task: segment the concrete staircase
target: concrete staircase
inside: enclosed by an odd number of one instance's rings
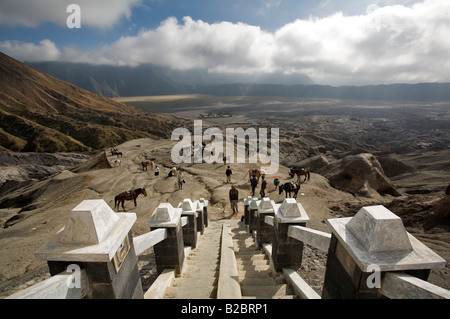
[[[204,234],[199,237],[197,247],[188,254],[186,268],[181,276],[173,279],[171,286],[166,289],[164,299],[215,299],[217,294],[217,288],[220,260],[220,247],[222,228],[222,223],[219,222],[209,221],[209,225],[205,230]]]
[[[287,284],[283,275],[279,273],[274,273],[270,266],[270,262],[262,250],[258,249],[252,236],[248,234],[243,223],[235,222],[231,228],[236,259],[238,265],[239,279],[243,299],[296,299],[294,290]]]
[[[230,224],[233,241],[233,248],[237,262],[239,282],[243,299],[292,299],[296,298],[293,290],[286,282],[282,274],[274,274],[270,267],[269,262],[263,251],[257,248],[251,235],[247,233],[244,225],[237,218],[223,221],[209,221],[209,226],[205,229],[205,233],[199,237],[197,248],[192,250],[188,255],[186,268],[181,276],[173,279],[171,286],[166,289],[163,299],[217,299],[217,289],[220,267],[220,254],[222,229],[223,223]]]

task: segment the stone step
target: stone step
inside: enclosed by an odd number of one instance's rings
[[[185,272],[183,275],[183,278],[210,278],[217,277],[219,272],[216,270],[207,270],[199,268],[195,268]]]
[[[205,287],[197,288],[193,289],[189,287],[167,287],[164,299],[215,299],[217,295],[217,287],[213,286]]]
[[[246,254],[248,253],[241,254],[237,254],[235,253],[237,259],[246,260],[268,260],[266,256],[265,255],[261,253],[253,254]]]
[[[257,286],[241,286],[241,292],[243,296],[254,296],[258,299],[269,298],[274,298],[281,297],[287,295],[292,294],[290,287],[286,284],[277,285]]]
[[[264,270],[246,269],[242,269],[238,270],[238,275],[241,280],[245,279],[246,278],[254,278],[254,277],[258,278],[272,276],[272,271],[270,270]]]
[[[252,259],[254,260],[246,259],[240,259],[236,261],[236,262],[238,266],[241,265],[245,267],[250,268],[258,266],[264,266],[269,265],[269,264],[268,260],[260,259]]]
[[[220,257],[218,253],[214,253],[202,252],[203,253],[193,254],[192,253],[187,257],[188,261],[203,260],[212,260],[217,261],[221,258],[218,257]]]
[[[273,285],[282,284],[286,283],[282,280],[277,280],[276,278],[272,277],[262,276],[264,277],[241,277],[244,279],[240,279],[239,282],[241,286],[241,287],[246,286],[266,286]]]
[[[174,278],[172,282],[172,287],[200,288],[204,287],[208,287],[217,285],[218,278],[216,277],[191,278],[187,277],[181,277],[177,278]]]
[[[266,264],[260,265],[251,265],[251,266],[243,264],[239,264],[237,265],[238,271],[243,270],[247,270],[249,269],[259,271],[270,271],[270,266]]]

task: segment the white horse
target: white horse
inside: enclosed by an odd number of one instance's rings
[[[121,160],[117,159],[110,161],[111,168],[112,167],[122,166],[121,165]]]

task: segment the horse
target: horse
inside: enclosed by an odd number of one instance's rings
[[[141,163],[143,170],[143,171],[147,171],[148,170],[147,167],[150,166],[153,170],[154,166],[154,162],[148,161],[142,161]]]
[[[297,195],[300,188],[300,183],[296,182],[296,183],[291,182],[287,182],[279,186],[279,194],[280,196],[284,189],[286,198],[287,198],[289,193],[289,199],[291,196],[291,192],[293,192],[294,193],[293,198],[297,198]]]
[[[121,160],[117,159],[110,161],[111,168],[112,167],[122,166],[121,165]]]
[[[257,180],[259,181],[260,178],[262,174],[260,170],[258,169],[250,169],[248,170],[249,180],[251,180],[253,175],[256,175]]]
[[[136,208],[137,207],[136,198],[141,194],[142,194],[147,197],[147,194],[145,188],[140,188],[138,189],[132,190],[121,193],[115,196],[114,200],[115,204],[114,208],[120,209],[120,202],[122,205],[122,207],[125,212],[124,204],[125,200],[134,200],[134,204]]]
[[[293,177],[296,175],[297,175],[297,182],[298,180],[299,182],[301,174],[302,175],[306,176],[305,177],[304,181],[306,181],[306,179],[310,180],[310,171],[306,169],[303,168],[299,169],[295,169],[291,168],[289,174],[292,178]]]
[[[111,151],[112,155],[112,156],[117,155],[118,158],[119,156],[122,157],[122,152],[116,151]]]

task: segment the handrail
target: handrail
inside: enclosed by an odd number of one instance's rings
[[[136,256],[138,256],[148,249],[167,238],[167,228],[160,228],[139,236],[133,238]],[[188,224],[188,218],[184,215],[181,219],[181,223],[182,227]]]
[[[89,286],[86,271],[83,268],[79,273],[79,278],[75,279],[77,275],[76,273],[63,272],[32,286],[27,288],[5,298],[8,299],[80,299],[84,297]],[[75,287],[71,288],[74,279],[81,281]]]
[[[328,252],[329,247],[331,238],[331,234],[313,229],[307,227],[297,226],[289,226],[288,232],[288,236],[305,243],[324,252]]]
[[[153,246],[167,238],[168,234],[167,229],[165,228],[160,228],[134,238],[133,239],[135,250],[136,256],[138,256]]]
[[[396,273],[388,272],[384,277],[381,289],[381,293],[385,296],[392,299],[450,299],[450,291],[418,278],[404,273]]]
[[[230,225],[224,224],[222,229],[221,250],[220,267],[218,284],[217,293],[217,299],[240,299],[242,298],[240,286],[238,278],[238,271],[237,264],[233,247],[233,241],[231,236],[231,232]]]

